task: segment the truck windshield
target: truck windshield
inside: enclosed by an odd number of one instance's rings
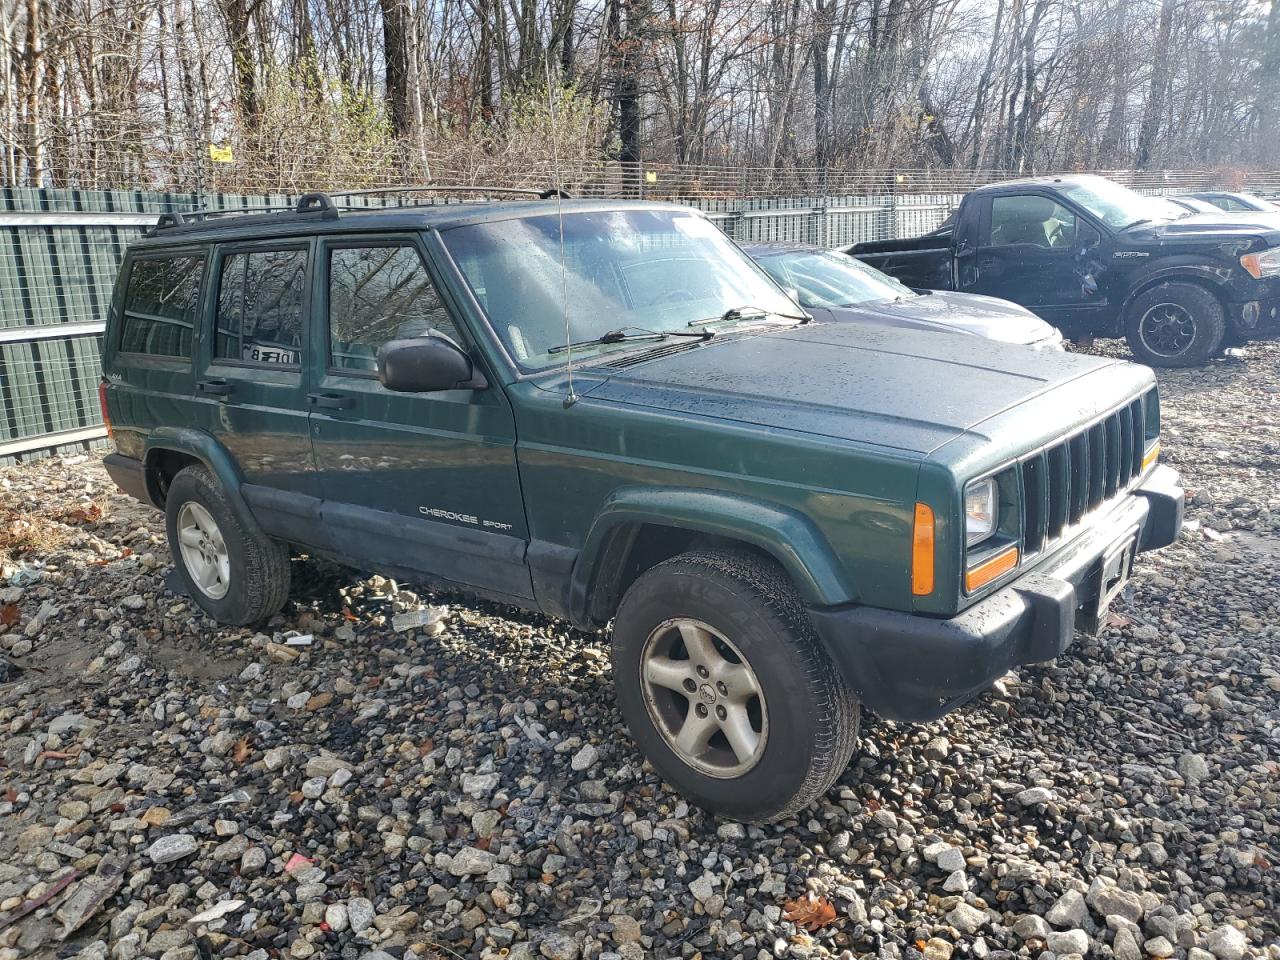
[[[575,348],[575,352],[615,351],[634,347],[634,340],[605,334],[639,328],[654,334],[685,333],[694,322],[723,318],[728,311],[748,305],[754,309],[742,313],[740,323],[795,322],[796,307],[789,298],[705,217],[673,210],[630,210],[563,213],[563,247],[556,213],[462,226],[442,231],[444,242],[508,351],[526,371],[563,364],[565,341],[596,341]]]
[[[1188,215],[1188,211],[1163,198],[1146,196],[1103,178],[1086,178],[1080,181],[1066,184],[1060,189],[1063,194],[1083,207],[1096,217],[1114,229],[1121,230],[1138,223],[1176,219]]]
[[[916,297],[915,293],[895,279],[846,255],[825,251],[798,250],[761,256],[757,261],[781,286],[797,290],[801,306],[808,308],[831,308],[848,307],[867,302]]]

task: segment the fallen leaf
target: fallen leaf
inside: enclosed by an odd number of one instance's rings
[[[348,622],[355,622],[359,619],[349,608],[345,607],[342,610],[342,617]]]
[[[17,604],[11,602],[3,605],[0,609],[0,625],[7,626],[11,626],[17,623],[20,618],[20,612]]]
[[[232,753],[232,758],[235,763],[242,764],[248,760],[252,753],[249,737],[246,735],[239,739],[235,744]]]
[[[484,837],[477,840],[474,845],[478,849],[488,851],[490,848],[492,841],[492,837]]]
[[[813,932],[836,922],[836,912],[834,906],[824,898],[820,897],[815,899],[803,898],[787,901],[784,905],[784,918],[804,929]]]
[[[86,506],[80,505],[63,512],[60,519],[68,523],[94,523],[102,518],[102,508],[96,504],[90,504]]]

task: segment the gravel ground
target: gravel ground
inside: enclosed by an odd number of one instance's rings
[[[1200,370],[1164,374],[1166,460],[1181,469],[1189,489],[1188,530],[1173,548],[1141,558],[1134,583],[1100,638],[1080,638],[1064,658],[1008,675],[988,694],[942,721],[918,728],[866,718],[859,756],[829,795],[794,820],[761,828],[717,820],[687,805],[658,780],[627,739],[611,691],[605,634],[584,635],[539,617],[455,597],[429,596],[318,564],[300,569],[296,603],[260,632],[222,629],[164,587],[170,567],[160,519],[114,491],[94,456],[0,469],[0,525],[12,548],[0,576],[0,705],[0,956],[191,957],[694,957],[1075,958],[1280,958],[1280,344]]]

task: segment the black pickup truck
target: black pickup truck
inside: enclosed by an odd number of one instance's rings
[[[1001,297],[1028,307],[1073,339],[1124,336],[1138,359],[1154,367],[1191,366],[1205,362],[1224,347],[1280,333],[1280,219],[1229,213],[1195,214],[1161,198],[1144,196],[1098,176],[1074,176],[1019,180],[989,185],[967,194],[954,214],[937,230],[912,240],[857,243],[844,251],[916,288],[955,290]]]

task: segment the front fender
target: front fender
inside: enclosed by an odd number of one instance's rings
[[[822,533],[808,517],[778,505],[725,493],[694,488],[626,488],[614,492],[599,511],[589,531],[573,571],[570,592],[571,609],[589,621],[590,597],[610,568],[620,567],[619,543],[626,540],[625,532],[645,525],[665,527],[711,535],[749,544],[771,554],[789,575],[801,597],[811,604],[828,605],[851,602],[857,598],[854,586]]]
[[[150,432],[144,444],[143,461],[147,469],[147,482],[154,501],[158,504],[163,502],[159,490],[151,487],[156,483],[154,466],[161,451],[173,451],[191,456],[203,463],[218,479],[238,519],[254,523],[253,518],[241,493],[243,478],[230,453],[212,435],[196,429],[180,427],[158,427]]]
[[[1188,256],[1168,257],[1146,264],[1129,274],[1127,281],[1129,290],[1120,305],[1120,317],[1125,317],[1132,301],[1156,283],[1171,281],[1193,282],[1208,287],[1227,301],[1241,299],[1235,295],[1235,289],[1242,283],[1230,266],[1206,264],[1201,257]]]

